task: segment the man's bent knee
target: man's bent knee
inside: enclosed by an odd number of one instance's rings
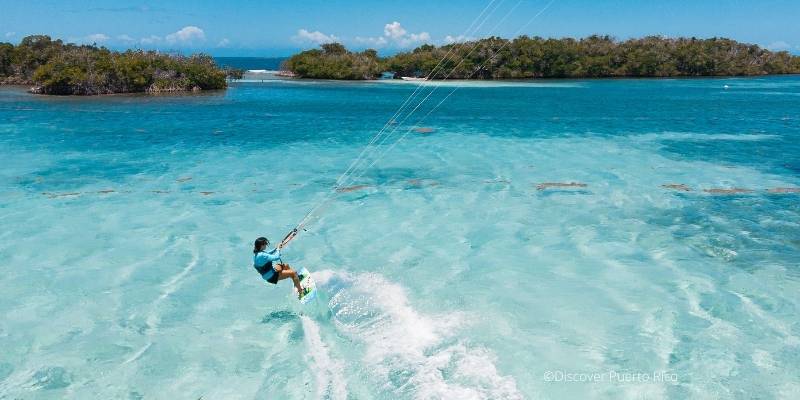
[[[292,269],[287,266],[282,269],[281,274],[288,277],[293,277],[297,276],[296,272]]]

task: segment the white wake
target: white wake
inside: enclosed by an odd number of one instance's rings
[[[402,397],[408,396],[419,399],[457,398],[462,399],[523,399],[513,378],[501,375],[496,366],[493,354],[486,349],[471,347],[455,336],[456,331],[463,323],[463,319],[459,314],[435,315],[425,315],[416,311],[410,304],[403,287],[387,280],[378,274],[370,273],[354,275],[330,271],[315,272],[318,284],[331,295],[329,303],[335,327],[364,347],[363,363],[378,382],[387,382],[382,389]]]

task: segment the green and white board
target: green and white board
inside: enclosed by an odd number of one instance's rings
[[[305,294],[299,300],[301,304],[306,304],[315,298],[317,293],[316,283],[308,270],[304,266],[299,274],[301,282],[301,287],[305,289]]]

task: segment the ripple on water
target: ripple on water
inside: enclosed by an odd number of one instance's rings
[[[31,379],[28,383],[28,386],[36,390],[53,390],[66,388],[73,382],[73,376],[65,368],[56,366],[54,367],[48,367],[40,369],[33,373]]]
[[[341,84],[320,82],[243,84],[213,96],[48,99],[0,90],[0,122],[0,151],[5,157],[0,173],[0,266],[6,267],[0,285],[0,397],[102,398],[476,398],[730,398],[754,392],[766,398],[790,398],[798,392],[798,312],[800,232],[798,130],[792,96],[748,93],[748,103],[721,91],[719,79],[551,82],[580,88],[500,87],[489,85],[461,90],[416,127],[436,127],[433,135],[410,134],[359,178],[345,183],[318,219],[284,252],[287,262],[317,272],[331,313],[304,320],[288,296],[290,282],[268,286],[253,272],[251,248],[256,236],[281,237],[330,191],[337,178],[414,87],[397,84]],[[545,384],[541,372],[551,370],[665,369],[680,374],[676,385],[593,386]],[[726,81],[733,93],[749,83],[761,91],[790,91],[782,78]],[[378,155],[391,144],[376,145]]]

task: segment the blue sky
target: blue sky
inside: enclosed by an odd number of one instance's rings
[[[216,55],[273,56],[288,55],[300,49],[316,47],[321,42],[336,40],[354,48],[373,47],[386,54],[413,47],[424,42],[439,44],[459,38],[487,5],[495,10],[481,27],[466,37],[482,37],[492,34],[505,37],[513,36],[552,0],[466,0],[344,1],[340,0],[276,1],[232,0],[226,2],[205,0],[189,1],[166,0],[151,2],[64,0],[60,1],[36,1],[0,0],[0,41],[17,42],[28,34],[46,34],[73,42],[96,43],[117,49],[135,47],[187,52],[204,51]],[[776,0],[754,1],[732,0],[658,1],[636,0],[553,0],[552,5],[521,32],[548,37],[578,37],[594,34],[609,34],[621,39],[653,34],[702,37],[723,36],[780,50],[800,52],[800,1]]]

